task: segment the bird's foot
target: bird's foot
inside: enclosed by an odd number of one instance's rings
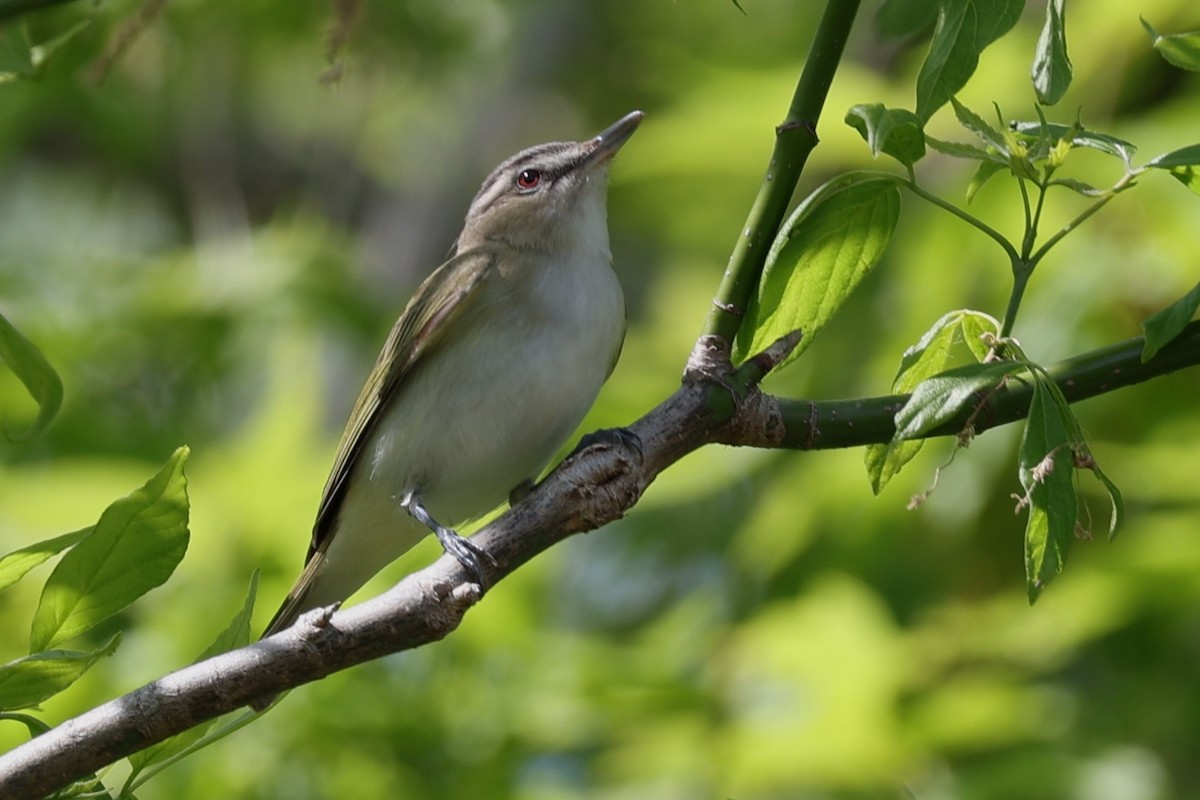
[[[425,507],[419,492],[411,489],[401,499],[400,504],[412,517],[432,530],[445,552],[456,559],[484,592],[490,584],[484,566],[485,562],[493,567],[497,566],[495,559],[484,550],[452,529],[442,525],[435,520]]]
[[[621,447],[634,453],[638,462],[642,462],[644,458],[642,443],[640,437],[629,428],[611,428],[598,430],[583,436],[568,458],[590,447],[598,445],[607,445]]]

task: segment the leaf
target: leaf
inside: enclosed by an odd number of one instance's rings
[[[1074,146],[1096,150],[1121,159],[1128,166],[1137,148],[1134,144],[1114,136],[1084,129],[1078,123],[1070,126],[1058,123],[1044,123],[1040,121],[1015,121],[1010,125],[1014,131],[1032,138],[1047,136],[1054,140],[1067,140]]]
[[[979,115],[972,111],[952,96],[950,100],[957,119],[963,127],[974,133],[991,148],[1003,156],[1007,156],[1009,152],[1009,144],[1002,133],[994,128]]]
[[[113,635],[101,648],[88,652],[57,650],[35,653],[0,666],[0,709],[12,710],[32,707],[61,692],[73,683],[100,659],[111,655],[119,645],[120,633]]]
[[[925,141],[920,119],[912,112],[905,109],[890,109],[880,104],[863,104],[852,107],[846,114],[845,121],[859,132],[868,143],[873,156],[877,157],[882,151],[906,166],[911,166],[925,156]]]
[[[945,0],[941,7],[929,51],[918,75],[916,113],[923,122],[928,121],[934,113],[964,86],[977,67],[979,54],[990,44],[1010,29],[1019,20],[1025,0]]]
[[[849,172],[815,190],[788,218],[770,249],[757,295],[751,304],[736,342],[735,358],[742,359],[767,347],[780,337],[800,328],[805,338],[780,366],[797,358],[880,259],[893,233],[899,215],[900,195],[896,177]]]
[[[1194,144],[1157,157],[1146,164],[1146,168],[1166,169],[1174,177],[1194,192],[1200,195],[1200,144]]]
[[[1124,524],[1125,512],[1123,497],[1117,486],[1100,468],[1094,461],[1087,467],[1104,486],[1109,495],[1112,508],[1108,537],[1110,541],[1114,539]]]
[[[79,21],[63,32],[30,49],[30,58],[35,70],[41,68],[52,56],[72,39],[92,24],[92,19],[85,19]]]
[[[90,526],[81,530],[65,534],[33,544],[10,553],[0,558],[0,591],[15,583],[30,571],[53,556],[77,543],[91,533],[94,527]]]
[[[917,35],[936,23],[938,11],[938,3],[930,0],[886,0],[876,12],[875,19],[876,28],[883,38],[902,39]]]
[[[1001,326],[998,320],[987,314],[978,311],[965,310],[960,323],[963,341],[977,362],[984,362],[991,353],[991,344],[986,340],[998,336]]]
[[[108,506],[98,521],[93,532],[64,556],[45,584],[31,629],[31,652],[41,651],[75,637],[116,613],[142,595],[166,581],[185,554],[188,542],[188,506],[184,465],[189,449],[178,448],[157,475],[136,491]]]
[[[198,663],[212,657],[247,645],[251,640],[250,620],[254,609],[260,571],[255,570],[251,577],[248,593],[242,607],[229,624],[217,637],[192,663]],[[152,764],[161,762],[196,744],[205,734],[216,720],[212,719],[136,753],[130,755],[128,759],[136,774]]]
[[[990,161],[981,161],[967,188],[966,195],[967,202],[970,203],[981,188],[995,175],[1005,170],[1007,164],[1001,164],[988,160]]]
[[[248,645],[251,641],[252,635],[250,626],[256,598],[260,573],[257,569],[252,573],[247,594],[242,607],[226,627],[209,646],[197,657],[193,663],[198,663],[220,654]]]
[[[990,161],[1006,166],[1008,160],[998,153],[981,148],[975,145],[940,140],[926,133],[925,139],[928,146],[940,153],[953,157],[973,160]]]
[[[1099,188],[1087,183],[1073,179],[1067,178],[1056,178],[1049,181],[1048,185],[1057,185],[1070,189],[1083,196],[1090,197],[1100,197],[1109,193],[1109,190]]]
[[[13,435],[5,428],[5,436],[11,441],[31,438],[46,428],[61,407],[63,392],[61,379],[37,347],[12,326],[4,316],[0,314],[0,359],[10,368],[39,406],[38,416],[28,431],[19,435]]]
[[[1145,19],[1141,18],[1142,24],[1152,39],[1152,47],[1167,61],[1173,65],[1191,71],[1200,71],[1200,31],[1189,32],[1180,34],[1162,35],[1158,34]]]
[[[31,49],[23,27],[18,25],[0,26],[0,84],[32,76],[34,72],[34,66],[31,54]],[[4,15],[0,10],[0,20]]]
[[[1101,469],[1086,444],[1081,426],[1071,406],[1058,384],[1043,372],[1045,378],[1044,387],[1050,395],[1063,422],[1072,448],[1073,469],[1088,469],[1105,487],[1109,495],[1112,510],[1109,528],[1109,539],[1114,538],[1124,521],[1125,514],[1123,497],[1115,484]]]
[[[1200,282],[1180,299],[1146,319],[1142,324],[1144,335],[1144,342],[1141,358],[1142,363],[1147,362],[1164,346],[1179,335],[1200,308]]]
[[[1008,374],[1027,369],[1027,363],[1020,361],[999,361],[983,364],[972,364],[946,371],[923,381],[915,388],[907,403],[895,414],[896,439],[907,439],[916,438],[949,420],[959,413],[969,402],[979,400],[977,393],[990,391]]]
[[[991,316],[970,310],[957,310],[944,315],[924,334],[919,342],[906,350],[891,388],[897,394],[909,393],[923,381],[943,371],[950,360],[956,344],[962,343],[978,361],[987,355],[988,349],[978,339],[986,329],[994,335],[999,329],[999,324]],[[887,445],[871,445],[866,448],[865,463],[873,492],[877,495],[899,471],[917,455],[925,441],[921,439],[903,439],[896,435]]]
[[[1035,601],[1048,582],[1062,570],[1070,546],[1074,539],[1077,514],[1077,501],[1073,479],[1073,456],[1066,428],[1046,386],[1047,380],[1035,371],[1033,396],[1018,457],[1018,474],[1029,502],[1028,518],[1025,536],[1025,554],[1027,591],[1031,604]]]
[[[31,43],[24,25],[3,25],[2,21],[7,17],[14,16],[14,9],[8,8],[12,3],[0,3],[0,84],[21,79],[35,79],[41,76],[43,66],[56,52],[77,35],[92,24],[92,19],[81,20],[63,32],[37,45]],[[46,5],[70,0],[41,0],[37,5]],[[20,13],[21,2],[17,2],[16,13]]]
[[[19,713],[12,713],[0,712],[0,720],[6,720],[19,722],[27,727],[31,738],[38,736],[50,730],[50,726],[37,718],[27,714]]]
[[[1068,56],[1065,29],[1065,19],[1064,0],[1048,0],[1046,8],[1046,19],[1037,43],[1031,74],[1031,78],[1040,103],[1047,106],[1056,104],[1068,88],[1072,79],[1072,65]]]
[[[1195,166],[1200,165],[1200,144],[1194,144],[1156,157],[1146,164],[1147,167],[1167,169],[1180,166]]]

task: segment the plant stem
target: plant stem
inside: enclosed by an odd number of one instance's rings
[[[1025,233],[1023,239],[1023,253],[1027,253],[1032,244],[1033,238],[1033,232],[1036,227],[1031,209],[1031,205],[1024,178],[1017,178],[1017,182],[1022,200],[1024,213]]]
[[[1028,262],[1031,271],[1058,242],[1088,218],[1108,204],[1110,200],[1128,188],[1133,183],[1136,173],[1129,172],[1114,184],[1107,194],[1085,209],[1076,217],[1059,229],[1055,235],[1050,237],[1032,256]]]
[[[982,221],[951,203],[925,190],[912,179],[905,182],[907,187],[915,194],[933,204],[957,217],[986,235],[994,241],[1001,247],[1011,260],[1019,260],[1019,255],[1011,243],[1000,233]]]
[[[1022,260],[1018,259],[1012,264],[1013,278],[1013,284],[1007,306],[1001,324],[999,338],[1004,339],[1010,336],[1015,323],[1015,319],[1032,271],[1032,266]]]
[[[702,331],[702,336],[718,336],[729,344],[737,333],[760,276],[769,247],[783,219],[807,158],[817,143],[816,126],[859,6],[859,0],[828,0],[785,119],[776,129],[776,140],[763,182],[735,245]]]

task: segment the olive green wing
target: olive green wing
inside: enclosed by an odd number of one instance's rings
[[[394,326],[356,402],[341,439],[332,470],[323,491],[306,562],[320,549],[333,528],[351,471],[393,396],[402,387],[404,379],[421,358],[441,341],[468,305],[487,276],[496,269],[496,255],[488,249],[473,249],[456,255],[443,264],[420,285]]]

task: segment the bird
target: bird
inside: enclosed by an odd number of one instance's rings
[[[453,529],[498,507],[507,498],[530,486],[584,418],[615,366],[623,344],[626,322],[624,295],[613,269],[607,222],[607,172],[614,155],[638,128],[644,114],[633,110],[591,139],[535,145],[505,160],[489,174],[472,201],[448,259],[421,283],[396,321],[351,412],[322,493],[303,572],[264,631],[264,639],[291,626],[305,611],[340,603],[431,531],[484,592],[491,556]]]

